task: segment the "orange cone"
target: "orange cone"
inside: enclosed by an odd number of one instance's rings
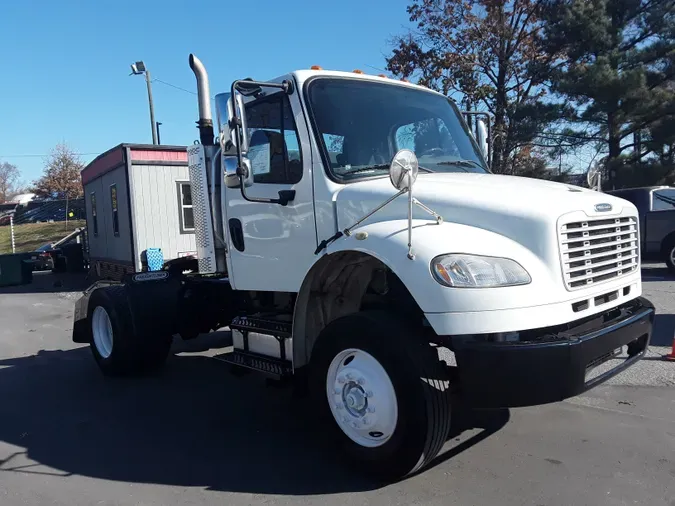
[[[675,361],[675,335],[673,338],[672,349],[670,354],[664,356],[664,359],[670,361]]]

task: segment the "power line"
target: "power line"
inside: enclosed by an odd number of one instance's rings
[[[52,156],[49,154],[14,154],[6,155],[0,154],[0,159],[7,158],[24,158],[41,157],[45,157]],[[101,153],[92,152],[90,153],[71,153],[74,155],[83,156],[97,155]]]
[[[152,81],[155,82],[155,81],[163,84],[181,91],[192,94],[193,95],[197,95],[197,93],[193,91],[180,87],[164,81],[157,78],[153,78]]]

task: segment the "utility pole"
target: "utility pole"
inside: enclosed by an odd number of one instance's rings
[[[145,74],[145,78],[147,86],[151,126],[153,145],[158,145],[158,137],[154,113],[154,109],[152,93],[150,73],[147,69],[143,61],[138,61],[130,66],[132,71],[131,75],[136,75]]]

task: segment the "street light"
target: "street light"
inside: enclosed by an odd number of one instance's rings
[[[145,74],[146,83],[147,85],[151,125],[153,144],[154,145],[158,144],[157,138],[156,125],[154,117],[154,110],[152,94],[150,74],[145,65],[143,61],[138,61],[130,65],[132,73],[129,75],[138,75]]]

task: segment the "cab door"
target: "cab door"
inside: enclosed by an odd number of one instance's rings
[[[226,187],[226,226],[229,250],[230,282],[236,290],[297,292],[307,271],[315,260],[314,252],[317,246],[312,187],[312,164],[309,133],[302,114],[297,90],[290,94],[280,90],[271,88],[256,98],[249,97],[245,103],[246,131],[249,141],[249,158],[253,175],[253,184],[245,188],[246,196],[250,198],[277,199],[280,191],[294,190],[294,198],[287,204],[252,202],[244,198],[240,188]]]

